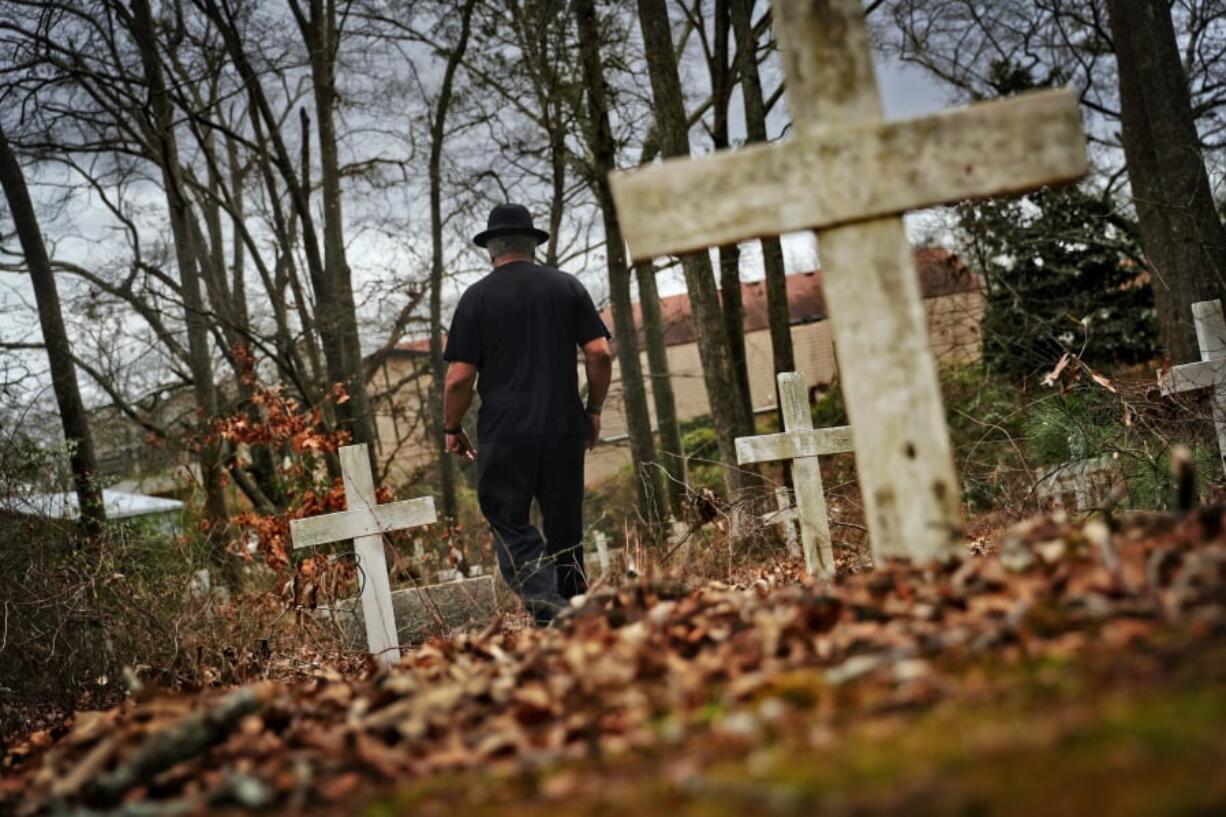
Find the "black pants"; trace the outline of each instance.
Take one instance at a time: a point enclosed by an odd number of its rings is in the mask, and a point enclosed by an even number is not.
[[[556,436],[529,441],[501,442],[479,441],[477,462],[478,496],[481,509],[491,527],[500,570],[507,583],[521,597],[537,624],[547,624],[571,597],[587,592],[587,583],[583,565],[582,525],[583,471],[586,440],[579,435]],[[529,522],[532,499],[538,500],[542,516],[543,532]]]

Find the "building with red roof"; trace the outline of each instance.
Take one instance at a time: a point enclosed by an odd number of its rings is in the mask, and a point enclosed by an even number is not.
[[[981,351],[981,324],[985,303],[984,282],[958,256],[942,248],[928,247],[915,250],[914,257],[933,350],[941,366],[962,365],[979,359]],[[791,331],[797,368],[804,373],[815,390],[835,382],[838,372],[836,352],[822,289],[822,270],[787,275]],[[709,413],[690,302],[686,293],[660,299],[672,383],[679,419],[683,421]],[[384,402],[380,418],[380,438],[399,439],[406,467],[419,467],[432,457],[432,449],[421,441],[404,445],[406,411],[397,411],[397,401],[418,401],[425,392],[424,378],[413,379],[410,374],[429,350],[427,339],[402,343],[389,358],[374,388],[386,388],[385,384],[413,382],[410,388],[399,388],[400,400]],[[742,284],[747,363],[752,401],[757,413],[775,410],[774,369],[771,352],[764,281]],[[588,454],[587,482],[596,483],[630,461],[621,397],[619,367],[615,357],[613,384],[604,412],[602,444]],[[635,317],[643,350],[640,307],[634,303]],[[415,422],[407,431],[420,435],[421,422]],[[609,309],[603,312],[607,326],[614,326]],[[642,368],[649,371],[644,350]]]

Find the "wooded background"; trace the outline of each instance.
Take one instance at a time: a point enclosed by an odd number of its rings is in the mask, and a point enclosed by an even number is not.
[[[0,361],[0,429],[18,448],[66,441],[87,528],[99,521],[97,429],[135,425],[158,454],[196,462],[205,530],[215,561],[233,579],[227,531],[237,509],[275,515],[300,502],[302,488],[285,475],[284,461],[305,454],[335,477],[335,442],[375,442],[374,406],[394,400],[369,378],[403,339],[429,338],[430,364],[415,375],[427,384],[404,427],[430,429],[440,446],[436,467],[415,477],[437,492],[445,519],[459,515],[456,465],[440,451],[442,336],[456,294],[487,266],[468,240],[493,202],[527,202],[551,235],[540,260],[573,271],[611,304],[640,516],[648,523],[682,512],[687,456],[669,382],[659,306],[660,289],[684,286],[693,307],[718,459],[734,463],[733,439],[752,432],[739,282],[748,275],[765,277],[775,371],[794,369],[784,283],[786,246],[775,238],[652,263],[628,264],[607,184],[609,170],[787,136],[790,130],[767,3],[750,0],[450,0],[289,0],[285,3],[215,0],[0,2],[0,173],[7,204],[0,243],[6,288]],[[985,363],[1024,384],[1070,350],[1102,365],[1197,358],[1189,304],[1223,294],[1222,149],[1226,141],[1226,7],[1216,1],[1100,0],[876,0],[864,6],[884,60],[915,66],[954,102],[1067,83],[1079,90],[1092,141],[1096,175],[1074,190],[957,208],[926,217],[921,237],[953,245],[986,281]],[[303,447],[273,420],[293,415],[327,444]],[[753,488],[755,474],[728,467],[720,475],[727,497]],[[642,367],[631,303],[641,303],[648,369]],[[649,422],[647,380],[658,423]]]

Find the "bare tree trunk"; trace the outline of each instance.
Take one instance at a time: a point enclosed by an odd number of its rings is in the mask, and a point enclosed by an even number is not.
[[[730,499],[737,499],[743,483],[740,470],[736,466],[735,441],[739,416],[737,389],[731,372],[729,346],[709,256],[704,252],[683,256],[681,260],[698,335],[699,352],[721,459],[724,464],[724,481]],[[690,152],[687,123],[676,58],[665,0],[637,0],[663,155],[667,157],[688,156]]]
[[[1123,143],[1143,247],[1153,271],[1153,287],[1161,339],[1175,364],[1200,359],[1191,313],[1192,303],[1222,297],[1226,276],[1226,231],[1216,210],[1192,112],[1189,91],[1170,14],[1170,4],[1144,0],[1109,0],[1108,7],[1118,69]]]
[[[330,302],[317,302],[317,311],[323,311],[323,320],[335,330],[342,359],[343,381],[348,394],[348,414],[354,441],[368,444],[373,470],[378,471],[376,459],[377,437],[374,418],[366,392],[365,371],[362,359],[351,273],[346,257],[340,174],[334,113],[336,100],[335,63],[340,41],[335,0],[309,0],[307,16],[302,15],[297,2],[293,0],[293,8],[309,50],[316,110],[324,224],[324,273],[329,282],[332,295]]]
[[[246,51],[231,6],[214,0],[195,0],[199,8],[213,21],[249,96],[253,131],[283,180],[301,231],[301,244],[318,307],[314,319],[308,314],[305,295],[292,260],[293,240],[285,244],[287,270],[304,327],[312,326],[319,335],[328,381],[348,385],[351,399],[338,405],[324,407],[326,413],[335,412],[337,426],[350,432],[355,442],[370,444],[372,464],[376,454],[373,418],[369,412],[359,348],[348,267],[344,263],[343,239],[333,243],[333,262],[337,261],[336,253],[339,246],[341,265],[329,267],[320,253],[318,236],[310,206],[310,181],[307,173],[298,174],[281,134],[279,122]],[[317,18],[306,18],[297,0],[291,0],[291,8],[311,52],[313,80],[315,75],[314,59],[327,60],[322,89],[329,118],[325,133],[331,137],[331,149],[321,149],[322,162],[330,161],[336,171],[335,132],[331,118],[335,93],[331,70],[335,47],[316,48],[311,45],[321,38]],[[331,192],[337,196],[325,213],[338,233],[342,227],[339,203],[339,173],[333,172],[325,182],[325,198]],[[331,474],[340,475],[335,456],[327,457]],[[303,129],[303,158],[309,148],[309,130]],[[334,280],[330,272],[343,274],[343,283]],[[274,196],[273,185],[268,180],[270,198]],[[335,39],[322,38],[324,43],[334,43]]]
[[[430,344],[432,379],[429,397],[431,428],[438,464],[444,519],[448,525],[454,525],[458,514],[455,467],[445,445],[443,405],[443,390],[447,367],[443,357],[442,334],[442,291],[444,272],[442,197],[442,161],[448,113],[452,102],[455,76],[467,49],[475,0],[466,0],[461,13],[461,29],[456,43],[448,55],[442,85],[430,121],[431,140],[429,162],[430,206],[432,253],[429,300]]]
[[[731,20],[737,43],[737,55],[746,120],[748,142],[763,142],[767,140],[766,109],[756,56],[757,40],[754,34],[751,17],[754,0],[728,0]],[[795,362],[790,327],[790,314],[782,249],[778,236],[761,240],[764,266],[769,325],[775,372],[795,371]]]
[[[70,448],[70,463],[79,510],[79,523],[82,533],[88,536],[97,535],[105,521],[105,508],[97,475],[97,465],[87,414],[81,397],[69,341],[64,325],[56,283],[22,170],[2,128],[0,128],[0,179],[19,238],[30,274],[64,437]]]
[[[205,495],[205,508],[210,556],[226,584],[236,588],[241,580],[237,564],[225,548],[228,517],[223,481],[223,468],[220,444],[216,436],[207,431],[209,422],[219,414],[208,338],[209,330],[200,289],[199,255],[194,246],[192,216],[184,188],[173,121],[173,109],[164,81],[156,48],[156,35],[148,0],[132,0],[132,34],[140,54],[148,96],[150,123],[157,140],[158,157],[167,203],[184,307],[188,339],[189,364],[192,374],[194,396],[202,416],[202,432],[199,447],[201,480]]]
[[[598,24],[594,0],[575,0],[574,9],[577,25],[579,49],[587,92],[589,136],[592,155],[592,184],[602,211],[609,278],[610,297],[622,387],[623,402],[638,494],[640,513],[649,524],[659,523],[662,498],[660,477],[656,465],[656,456],[631,298],[631,279],[622,236],[608,181],[608,175],[616,166],[616,148],[610,121]]]
[[[749,382],[744,324],[744,311],[740,275],[740,246],[734,243],[719,247],[720,291],[725,330],[728,338],[730,367],[737,393],[739,414],[737,421],[739,437],[754,434],[752,395]],[[710,64],[713,92],[713,121],[711,132],[714,149],[718,151],[729,148],[728,116],[734,80],[730,50],[730,19],[729,0],[716,0],[714,15],[714,44]]]
[[[549,239],[546,245],[545,266],[556,267],[559,259],[558,254],[562,216],[565,200],[567,152],[565,142],[564,122],[559,111],[552,118],[550,132],[551,195],[549,217]]]
[[[649,261],[635,263],[634,268],[639,291],[639,298],[653,402],[656,410],[657,427],[660,440],[659,454],[666,484],[665,488],[670,514],[679,518],[681,514],[688,480],[687,465],[676,408],[654,265]]]

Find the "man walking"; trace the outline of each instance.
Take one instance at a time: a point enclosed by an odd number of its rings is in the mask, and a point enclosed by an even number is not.
[[[535,249],[550,236],[533,225],[528,209],[515,203],[493,207],[486,229],[474,237],[475,244],[488,250],[494,270],[464,292],[455,312],[443,356],[449,364],[444,391],[444,420],[447,451],[477,461],[479,507],[491,526],[501,573],[511,587],[520,595],[538,627],[547,625],[570,598],[587,591],[581,540],[584,452],[598,441],[601,409],[611,380],[610,335],[584,286],[572,275],[534,263]],[[482,396],[478,417],[478,451],[474,451],[460,424],[472,400],[474,382]],[[583,350],[589,390],[586,407],[580,399],[575,348]],[[532,499],[539,501],[543,532],[528,521]]]

